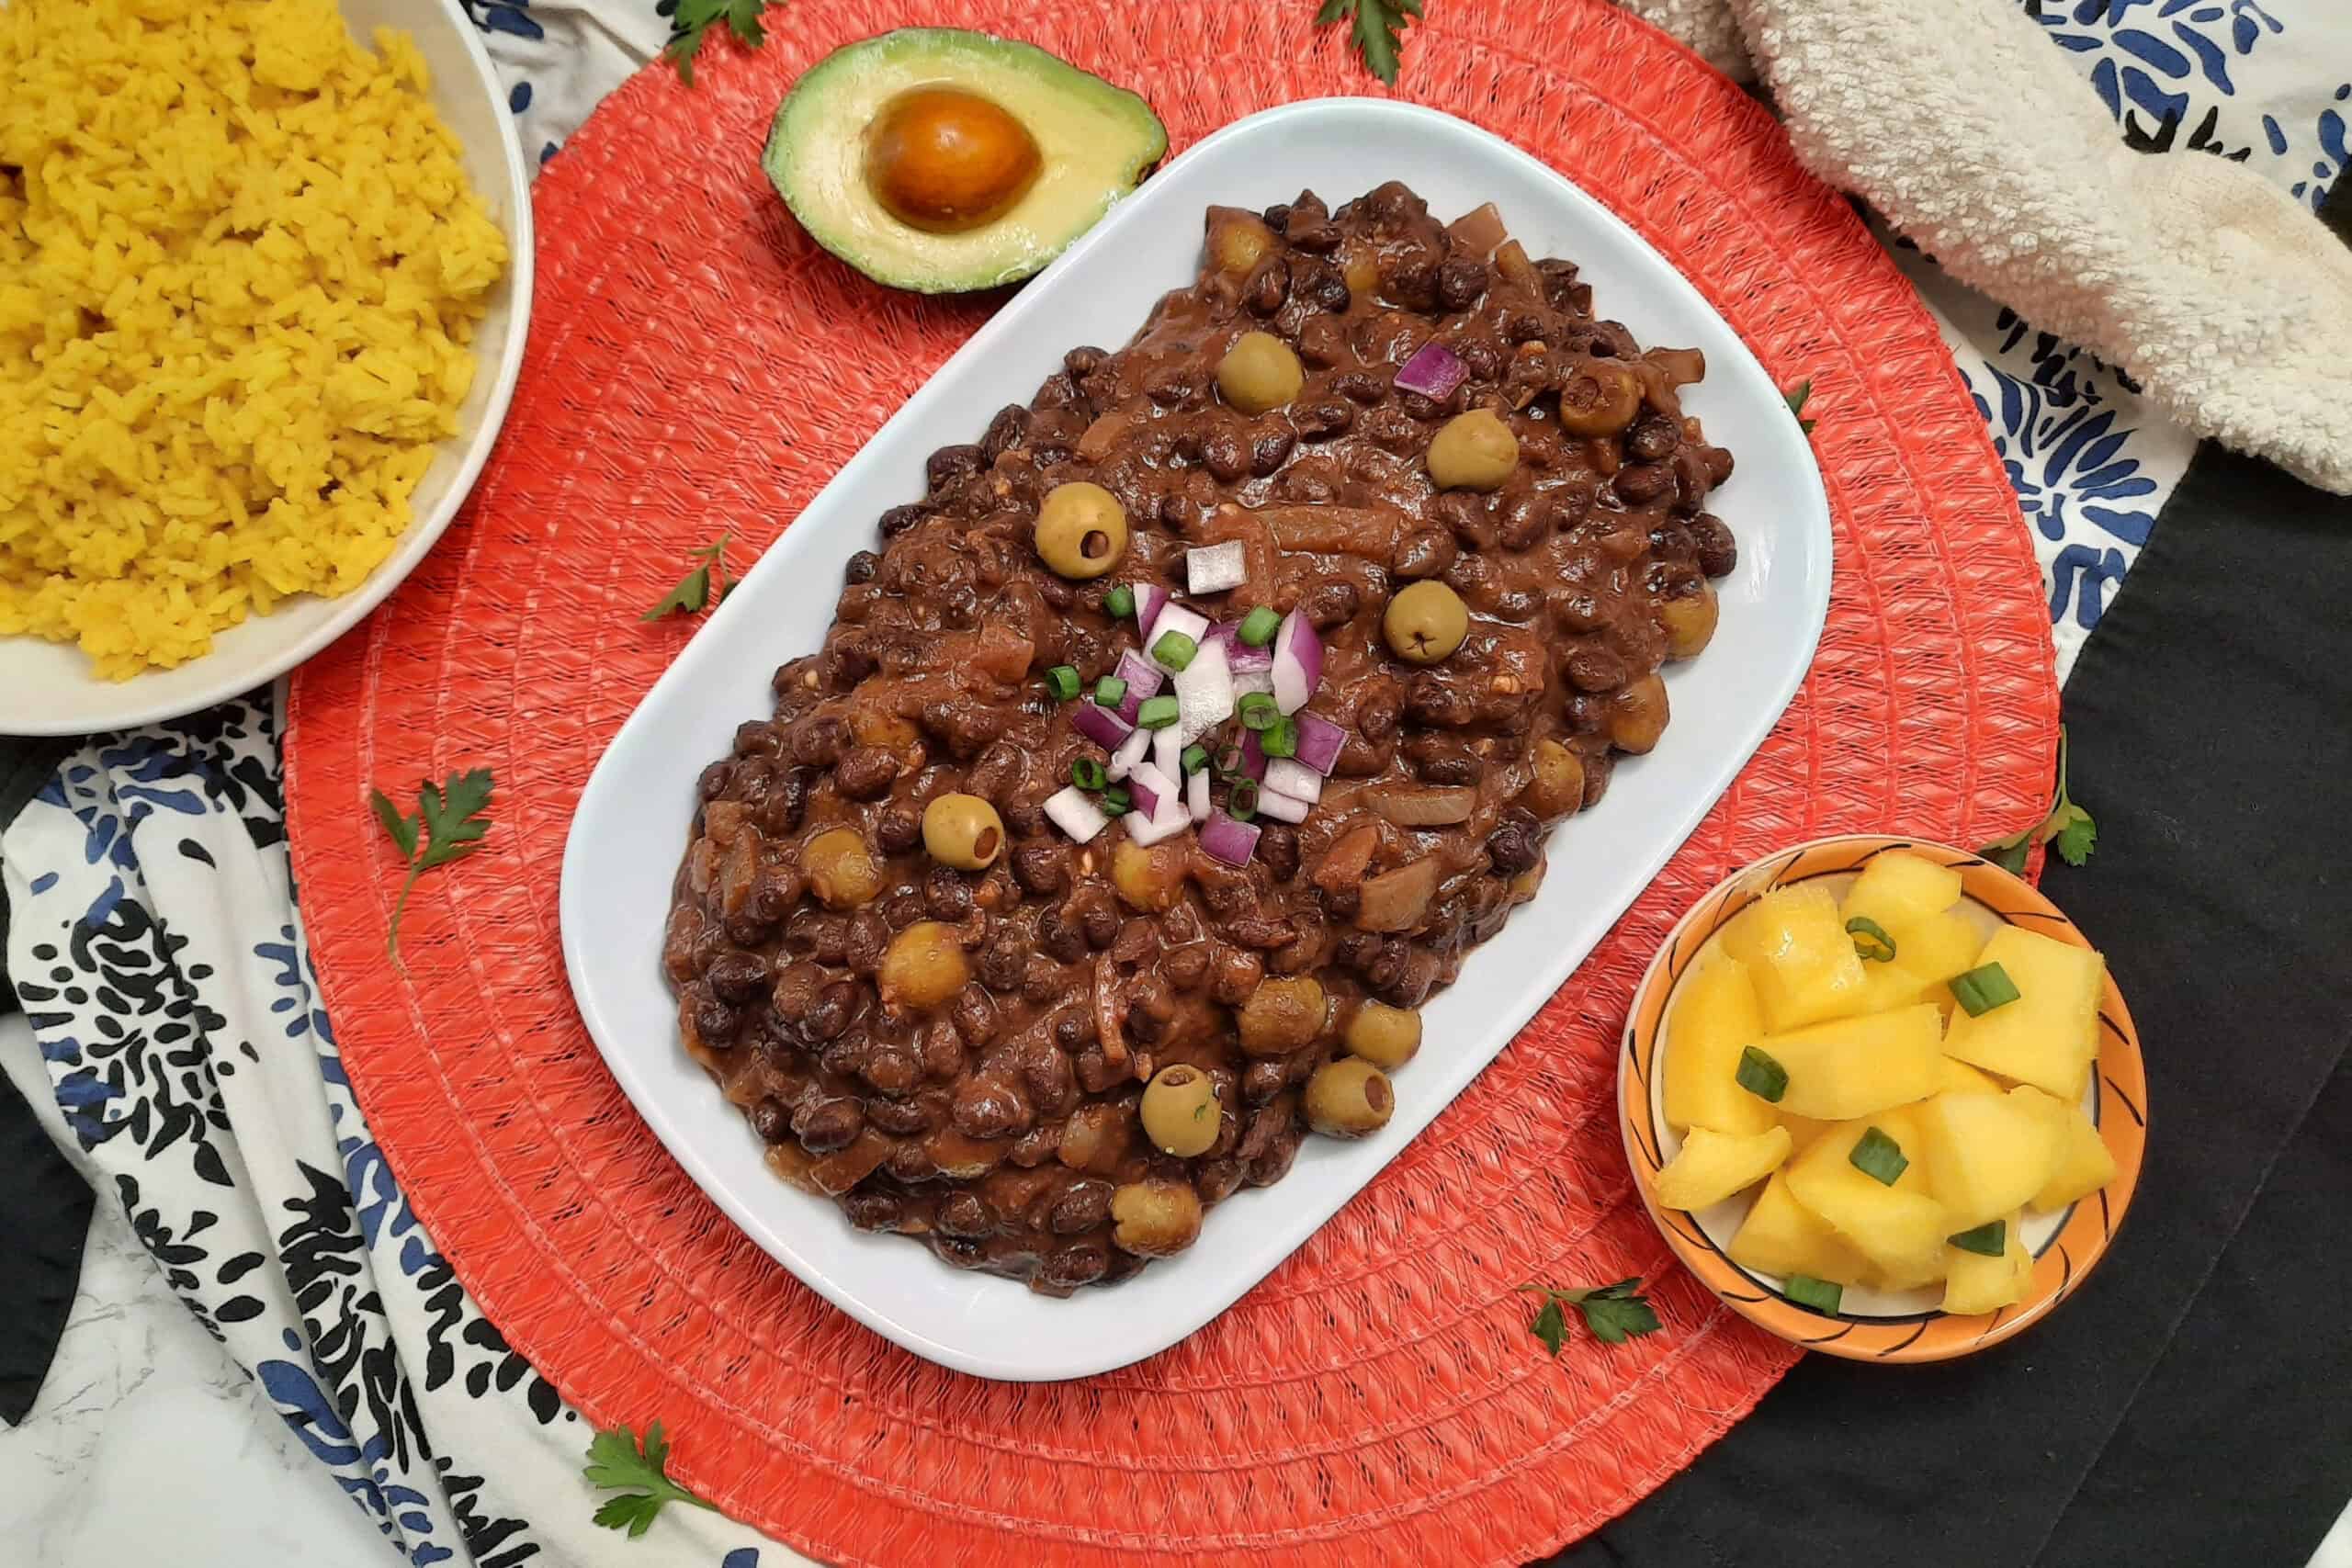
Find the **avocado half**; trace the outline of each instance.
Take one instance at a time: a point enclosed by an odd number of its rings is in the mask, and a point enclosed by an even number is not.
[[[909,28],[841,48],[804,74],[778,108],[763,157],[763,169],[797,220],[817,242],[858,271],[886,285],[925,293],[960,292],[1016,282],[1039,271],[1135,186],[1167,151],[1166,129],[1143,99],[1032,45],[963,29]],[[1040,155],[1036,174],[1012,206],[976,227],[948,233],[912,226],[886,209],[865,177],[868,134],[888,104],[914,88],[960,88],[1004,108],[1030,133]]]

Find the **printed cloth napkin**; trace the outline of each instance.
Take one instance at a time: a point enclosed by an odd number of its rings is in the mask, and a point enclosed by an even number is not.
[[[0,822],[0,884],[11,910],[5,952],[87,1177],[127,1213],[175,1291],[242,1365],[387,1540],[412,1562],[495,1567],[604,1560],[616,1540],[591,1521],[596,1500],[579,1474],[587,1427],[481,1315],[405,1203],[342,1073],[329,1021],[318,1006],[286,865],[274,701],[266,692],[184,721],[83,743],[13,822]],[[2275,223],[2281,207],[2314,208],[2345,164],[2352,17],[2334,0],[2030,0],[2006,20],[2048,52],[2025,68],[2048,99],[2004,102],[2005,160],[2027,196],[2048,158],[2051,189],[2082,190],[2083,164],[2116,148],[2160,153],[2151,170],[2233,174],[2282,196],[2231,197]],[[2196,444],[2176,410],[2218,431],[2233,412],[2151,372],[2145,382],[2057,333],[2105,330],[2078,314],[2022,315],[1976,293],[1899,239],[1894,252],[1935,310],[2034,527],[2063,669],[2123,579]],[[662,46],[671,0],[465,0],[507,83],[526,145],[552,157],[598,100]],[[1860,186],[1897,222],[1932,220],[1933,212],[1871,188],[1871,166],[1823,119],[1847,111],[1804,95],[1798,62],[1835,56],[1840,32],[1804,30],[1799,9],[1740,0],[1735,8],[1681,6],[1715,18],[1720,44],[1744,25],[1815,166]],[[770,1568],[801,1559],[707,1510],[673,1506],[628,1551],[649,1568]],[[1939,6],[1820,6],[1874,17],[1869,47],[1901,54],[1909,28],[1925,62],[1886,74],[1925,91],[1956,35]],[[1960,94],[1887,112],[1922,125],[1905,154],[1936,164],[1939,116],[1954,145],[1983,129]],[[2197,305],[2219,316],[2272,303],[2256,246],[2239,270],[2199,278]],[[2065,231],[2053,227],[2040,262],[2063,269]],[[1962,275],[2007,285],[1990,266]]]

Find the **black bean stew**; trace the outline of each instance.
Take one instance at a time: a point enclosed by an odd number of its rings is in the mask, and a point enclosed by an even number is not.
[[[1539,885],[1549,826],[1600,797],[1617,755],[1650,751],[1668,719],[1659,666],[1705,646],[1735,541],[1705,502],[1733,468],[1676,398],[1704,368],[1696,350],[1642,350],[1621,323],[1597,318],[1573,263],[1529,259],[1488,208],[1445,226],[1394,182],[1331,212],[1310,193],[1261,214],[1212,208],[1199,281],[1163,299],[1126,349],[1073,349],[1028,405],[1000,410],[978,441],[932,454],[924,498],[881,516],[881,549],[854,555],[823,649],[775,671],[775,705],[702,773],[695,833],[677,880],[664,952],[685,1046],[749,1117],[780,1177],[838,1200],[855,1226],[917,1236],[950,1263],[1013,1276],[1051,1295],[1120,1279],[1195,1241],[1206,1206],[1285,1174],[1308,1131],[1360,1136],[1388,1120],[1392,1072],[1419,1048],[1421,1005]],[[1240,864],[1206,852],[1205,828],[1155,836],[1139,807],[1078,843],[1046,807],[1084,777],[1090,808],[1117,807],[1107,750],[1071,720],[1141,641],[1128,598],[1157,584],[1207,621],[1239,623],[1261,605],[1315,629],[1321,675],[1295,722],[1340,727],[1321,794],[1295,823],[1261,813]],[[1232,757],[1249,700],[1203,742],[1223,815],[1250,815]],[[1246,579],[1218,593],[1188,593],[1188,551],[1238,542]]]

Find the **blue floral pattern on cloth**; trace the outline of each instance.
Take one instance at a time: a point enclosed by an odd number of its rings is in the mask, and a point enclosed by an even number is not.
[[[177,723],[91,739],[73,755],[0,840],[0,874],[8,878],[10,966],[66,1122],[164,1276],[200,1325],[245,1367],[279,1416],[378,1531],[412,1563],[499,1568],[599,1560],[616,1540],[591,1522],[596,1498],[580,1474],[587,1427],[481,1313],[412,1210],[353,1096],[316,984],[288,879],[274,709],[264,693]],[[629,1554],[651,1568],[750,1568],[799,1560],[741,1527],[698,1509],[671,1510]]]

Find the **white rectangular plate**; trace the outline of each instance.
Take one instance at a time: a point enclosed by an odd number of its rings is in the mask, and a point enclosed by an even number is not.
[[[1798,689],[1826,613],[1832,541],[1825,493],[1810,450],[1779,390],[1728,326],[1668,264],[1589,196],[1508,143],[1446,115],[1375,100],[1331,99],[1288,106],[1239,120],[1172,162],[1008,304],[840,471],[704,626],[619,732],[590,780],[571,832],[561,879],[561,925],[570,979],[585,1021],[617,1080],[669,1150],[746,1234],[815,1290],[875,1330],[931,1360],[985,1377],[1030,1381],[1079,1377],[1119,1367],[1170,1346],[1229,1306],[1376,1175],[1495,1055],[1560,985],[1718,798]],[[1624,321],[1643,344],[1702,347],[1709,373],[1684,400],[1739,465],[1714,504],[1739,538],[1738,569],[1720,583],[1722,626],[1705,655],[1668,673],[1674,719],[1657,752],[1623,764],[1605,799],[1555,835],[1544,888],[1425,1010],[1428,1049],[1396,1077],[1397,1110],[1383,1134],[1357,1143],[1311,1138],[1283,1181],[1237,1194],[1214,1211],[1196,1247],[1114,1287],[1049,1300],[1013,1281],[951,1269],[910,1239],[854,1232],[833,1204],[787,1187],[763,1167],[759,1139],[677,1043],[673,1000],[658,966],[663,925],[703,765],[728,753],[738,723],[771,712],[770,672],[821,646],[848,555],[873,545],[879,513],[921,493],[924,460],[936,446],[977,439],[988,410],[1028,400],[1070,346],[1124,344],[1162,293],[1193,281],[1206,205],[1267,206],[1310,186],[1334,206],[1389,178],[1402,179],[1447,219],[1491,199],[1532,254],[1576,260],[1602,315]]]

